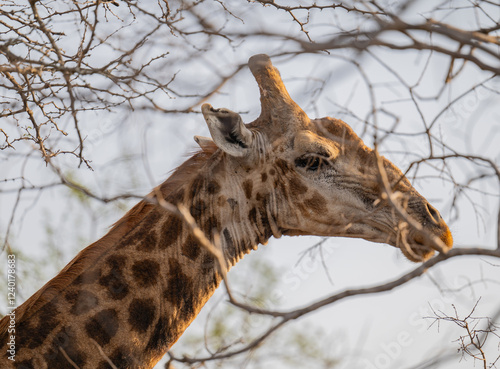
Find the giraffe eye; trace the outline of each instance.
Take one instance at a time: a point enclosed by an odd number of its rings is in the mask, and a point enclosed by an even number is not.
[[[295,160],[295,165],[298,167],[304,168],[309,171],[316,171],[322,167],[326,165],[328,165],[328,161],[324,158],[320,156],[316,155],[305,155],[300,157]]]
[[[321,164],[321,159],[318,157],[314,157],[310,162],[307,167],[307,170],[315,171],[319,169],[322,163]]]

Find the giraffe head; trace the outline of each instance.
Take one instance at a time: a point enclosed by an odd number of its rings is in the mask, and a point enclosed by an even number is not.
[[[446,251],[452,247],[452,237],[449,229],[437,210],[422,196],[418,193],[399,169],[387,159],[376,155],[375,151],[366,146],[351,128],[341,120],[326,118],[311,120],[305,113],[290,97],[277,70],[266,55],[256,55],[249,59],[249,66],[259,86],[261,98],[261,114],[253,123],[245,124],[237,113],[224,109],[215,109],[207,103],[201,107],[215,145],[224,153],[228,169],[240,184],[241,197],[250,209],[249,216],[262,227],[269,227],[269,233],[278,237],[282,234],[355,237],[399,247],[407,258],[413,261],[423,261],[432,256],[435,250]],[[388,192],[381,179],[385,175],[393,198],[392,204],[386,201]],[[196,139],[203,146],[202,138]],[[259,218],[254,214],[266,214]]]

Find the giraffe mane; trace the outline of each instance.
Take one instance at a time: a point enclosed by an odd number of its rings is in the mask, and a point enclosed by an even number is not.
[[[146,200],[143,200],[138,203],[113,225],[109,231],[101,238],[80,251],[62,270],[22,304],[15,309],[16,319],[19,323],[23,318],[28,318],[59,294],[60,291],[64,289],[76,279],[87,267],[95,265],[95,261],[99,259],[105,254],[124,236],[141,222],[142,220],[156,205]],[[187,160],[173,171],[172,175],[159,187],[164,197],[184,185],[189,178],[201,168],[217,149],[217,145],[212,145],[204,145],[200,151],[196,152]],[[0,332],[6,332],[9,322],[9,317],[5,316],[0,321]],[[153,193],[145,197],[150,197]]]

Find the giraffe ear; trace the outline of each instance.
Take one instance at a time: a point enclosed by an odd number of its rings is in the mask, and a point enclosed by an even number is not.
[[[202,107],[202,111],[214,142],[222,150],[231,156],[240,157],[248,155],[253,139],[252,133],[244,124],[239,114],[226,109],[214,109],[210,104],[204,104]]]
[[[214,141],[209,137],[198,136],[196,135],[195,134],[194,139],[201,149],[205,150],[205,149],[213,146],[214,145],[215,145]]]

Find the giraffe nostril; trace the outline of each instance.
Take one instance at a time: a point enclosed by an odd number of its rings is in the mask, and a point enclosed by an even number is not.
[[[441,221],[441,217],[439,213],[433,206],[428,203],[426,203],[426,208],[428,213],[432,219],[435,223],[439,223]]]

